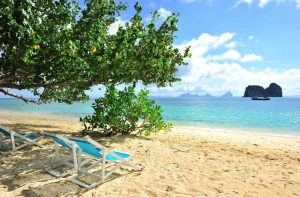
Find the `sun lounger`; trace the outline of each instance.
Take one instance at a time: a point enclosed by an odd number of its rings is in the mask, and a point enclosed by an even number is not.
[[[82,138],[69,137],[68,139],[76,144],[80,149],[82,153],[77,154],[78,168],[78,174],[70,179],[72,182],[88,189],[95,187],[96,185],[101,184],[112,174],[117,170],[124,165],[130,166],[132,168],[136,170],[141,170],[141,168],[131,163],[132,154],[113,150],[108,149],[97,142],[88,137]],[[77,179],[82,175],[91,177],[96,180],[90,184],[84,182]],[[100,175],[92,171],[99,165],[101,166]],[[88,167],[84,167],[87,163],[92,163]],[[85,162],[83,164],[83,158],[86,158]],[[108,170],[109,167],[113,169]],[[109,164],[113,164],[112,166]]]
[[[80,153],[80,149],[75,143],[60,135],[56,134],[52,134],[45,132],[41,132],[44,136],[49,138],[52,139],[55,144],[55,152],[54,156],[49,163],[48,162],[46,167],[45,165],[45,170],[50,174],[56,177],[64,177],[70,174],[78,171],[78,167],[77,156],[76,157],[77,152]],[[60,167],[65,166],[69,167],[69,169],[64,171],[65,172],[60,172],[54,169],[58,168],[62,168]],[[64,150],[68,153],[64,153],[62,149],[66,149]],[[70,153],[71,150],[71,155]]]
[[[20,149],[28,145],[35,145],[42,148],[43,146],[37,142],[42,136],[38,134],[32,133],[28,134],[21,132],[17,132],[11,131],[2,127],[1,129],[0,127],[0,135],[2,135],[1,139],[5,140],[10,139],[11,142],[9,144],[11,143],[12,151],[15,151]]]

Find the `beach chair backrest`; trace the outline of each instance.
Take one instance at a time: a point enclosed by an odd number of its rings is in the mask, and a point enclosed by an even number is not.
[[[85,139],[79,138],[67,138],[70,140],[74,142],[79,146],[83,153],[90,155],[95,157],[102,158],[102,153],[101,155],[102,150],[99,148],[95,146],[89,142]]]
[[[0,128],[0,132],[5,136],[10,136],[12,134],[10,132],[4,129]]]
[[[72,149],[72,146],[69,144],[64,140],[55,135],[44,133],[45,136],[51,139],[57,143],[61,145],[70,149]]]

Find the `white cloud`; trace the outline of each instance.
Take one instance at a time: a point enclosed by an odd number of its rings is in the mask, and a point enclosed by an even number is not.
[[[261,61],[262,59],[262,57],[258,55],[254,54],[247,54],[243,56],[236,50],[231,49],[220,55],[208,56],[207,59],[210,60],[229,60],[241,62],[248,62]]]
[[[212,47],[213,48],[217,48],[219,47],[233,38],[235,35],[236,34],[232,33],[226,32],[228,33],[224,33],[219,36],[209,35],[211,34],[205,33],[201,34],[197,39],[194,39],[184,44],[185,45],[191,45],[195,47],[195,48],[199,48],[205,47],[203,48],[208,48]]]
[[[236,1],[236,2],[233,7],[234,8],[238,6],[243,3],[245,3],[249,5],[252,5],[254,3],[258,5],[258,6],[262,8],[266,6],[268,4],[272,2],[278,4],[283,3],[292,2],[296,4],[297,8],[300,8],[300,0],[240,0]]]
[[[160,8],[158,11],[158,13],[163,20],[166,20],[168,16],[172,15],[172,12],[167,10],[164,8]]]
[[[243,62],[252,62],[257,61],[261,61],[264,59],[260,56],[255,54],[247,54],[243,56],[240,61]]]
[[[224,53],[220,55],[209,56],[207,57],[209,61],[210,60],[237,60],[241,59],[241,55],[238,51],[234,50],[230,50],[228,51],[227,51]]]
[[[232,8],[234,8],[238,6],[243,3],[245,3],[249,5],[251,5],[253,1],[254,0],[238,0],[234,5]]]
[[[292,68],[280,71],[267,67],[264,69],[255,69],[255,65],[251,65],[248,67],[243,66],[244,62],[260,61],[263,58],[253,53],[243,55],[237,50],[231,49],[218,55],[211,55],[212,52],[223,50],[229,42],[234,42],[235,33],[224,33],[216,36],[205,33],[196,38],[177,46],[181,50],[190,45],[191,47],[192,58],[188,60],[189,65],[178,73],[182,80],[180,83],[177,83],[172,87],[161,88],[149,87],[153,95],[173,95],[175,96],[187,92],[195,93],[199,94],[210,93],[214,95],[220,95],[231,89],[234,95],[243,95],[245,87],[251,84],[257,84],[265,87],[273,82],[277,83],[283,87],[284,95],[292,95],[299,94],[297,89],[300,88],[299,82],[300,80],[300,69]],[[213,59],[218,57],[218,58],[222,58],[222,62]]]
[[[258,6],[262,8],[268,3],[269,3],[269,0],[260,0],[258,4]]]
[[[113,35],[117,33],[119,26],[124,26],[125,24],[125,20],[124,22],[121,18],[117,18],[116,22],[111,25],[108,30],[108,33],[111,35]]]
[[[232,42],[225,44],[226,47],[230,49],[237,47],[237,42],[232,41]]]
[[[250,41],[254,39],[254,36],[250,35],[248,38],[249,41],[250,39]]]

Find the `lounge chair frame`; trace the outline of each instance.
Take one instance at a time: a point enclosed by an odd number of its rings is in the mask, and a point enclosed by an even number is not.
[[[47,166],[44,166],[44,168],[47,172],[53,176],[58,177],[56,178],[64,177],[70,174],[78,171],[78,162],[76,152],[80,153],[81,149],[73,142],[62,136],[61,135],[48,133],[43,131],[42,134],[47,137],[53,140],[53,141],[55,145],[55,150],[54,155]],[[54,170],[56,168],[63,165],[70,167],[71,169],[68,170],[64,172],[60,173],[59,172]],[[62,148],[66,149],[71,150],[72,154],[71,156],[64,154],[59,150]],[[55,140],[52,138],[56,138],[60,140],[66,144],[67,146],[61,143],[59,143]]]
[[[131,159],[133,156],[133,154],[117,151],[118,152],[130,155],[129,157],[125,159],[114,153],[115,150],[111,150],[107,148],[95,141],[88,137],[82,138],[70,137],[67,139],[73,140],[71,139],[85,141],[91,144],[97,148],[101,149],[102,158],[99,158],[88,154],[82,151],[78,156],[77,161],[78,159],[78,168],[77,175],[73,177],[70,178],[70,181],[80,186],[85,188],[90,189],[100,184],[104,183],[107,178],[113,173],[124,165],[129,166],[134,169],[136,170],[140,170],[142,169],[138,166],[131,163]],[[95,182],[88,184],[78,180],[78,177],[82,175],[82,174],[91,177],[95,179]],[[82,163],[82,156],[90,158],[87,160],[90,161],[95,161],[90,166],[86,167],[84,167],[85,163]],[[101,170],[101,175],[97,175],[89,171],[99,165],[102,167]],[[106,172],[106,163],[110,163],[114,164],[114,166],[110,171]],[[116,160],[112,160],[106,159],[106,155],[107,155],[110,154],[114,157],[118,159]]]
[[[37,142],[37,141],[43,137],[41,136],[33,140],[28,138],[26,138],[27,133],[19,132],[15,132],[7,129],[3,127],[0,128],[1,129],[5,131],[5,132],[9,134],[9,136],[4,134],[3,132],[0,132],[0,135],[2,135],[2,138],[3,142],[8,138],[9,138],[11,142],[9,143],[3,143],[3,146],[11,143],[12,150],[11,150],[5,153],[13,152],[11,151],[16,151],[26,146],[31,145],[35,145],[41,148],[45,147]],[[16,144],[19,142],[23,142],[23,144],[19,145]]]

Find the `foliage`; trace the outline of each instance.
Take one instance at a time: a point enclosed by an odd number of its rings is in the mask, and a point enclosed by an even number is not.
[[[124,90],[118,90],[113,86],[108,86],[104,97],[95,100],[95,103],[93,104],[94,114],[80,119],[84,126],[83,134],[97,134],[99,133],[105,136],[109,136],[119,134],[125,134],[136,133],[148,135],[155,133],[161,130],[167,130],[171,128],[171,124],[166,124],[162,117],[162,110],[160,106],[155,105],[154,101],[148,98],[149,91],[143,90],[136,94],[133,86],[126,87]]]
[[[178,49],[173,46],[174,34],[177,30],[178,14],[174,14],[158,25],[157,21],[159,17],[158,12],[153,12],[151,22],[145,22],[141,16],[142,8],[138,3],[134,6],[136,14],[123,26],[119,26],[117,33],[112,35],[109,31],[110,26],[115,23],[123,10],[128,9],[124,3],[117,3],[113,0],[85,0],[86,7],[81,9],[77,2],[68,0],[1,0],[0,6],[0,92],[22,99],[27,102],[36,102],[20,95],[12,93],[11,89],[21,90],[25,89],[29,90],[39,98],[39,102],[49,102],[54,101],[71,103],[75,101],[86,101],[88,97],[85,92],[95,85],[120,84],[138,82],[145,84],[156,84],[162,87],[180,80],[174,76],[180,65],[186,64],[184,58],[190,56],[188,47],[182,55]]]

